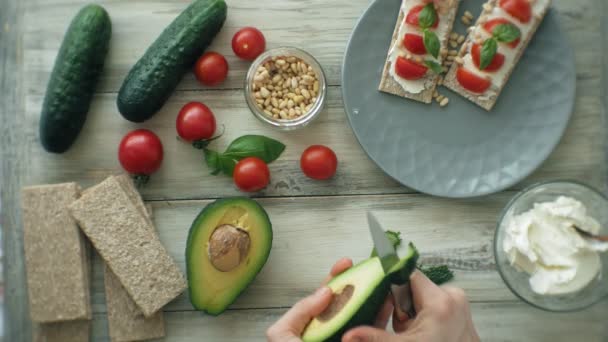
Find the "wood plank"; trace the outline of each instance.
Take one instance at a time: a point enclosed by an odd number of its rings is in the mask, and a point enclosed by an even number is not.
[[[247,309],[290,306],[297,300],[317,288],[333,263],[341,257],[351,257],[356,262],[369,257],[372,245],[367,226],[365,215],[368,210],[373,210],[386,228],[402,232],[403,236],[413,241],[422,253],[422,262],[430,264],[448,264],[456,270],[456,280],[452,283],[467,290],[473,302],[515,301],[515,298],[503,283],[495,269],[493,253],[493,240],[497,217],[513,193],[505,193],[481,199],[465,201],[454,201],[438,199],[423,195],[345,196],[331,197],[279,198],[258,199],[267,211],[273,224],[274,240],[269,260],[254,282],[231,308]],[[181,269],[185,271],[185,244],[191,223],[202,208],[210,201],[154,201],[155,222],[162,242]],[[98,257],[93,264],[93,282],[92,299],[94,312],[105,312],[105,304],[102,278],[103,269]],[[193,310],[186,293],[166,307],[168,311]]]
[[[257,0],[253,6],[250,0],[230,0],[227,20],[223,29],[210,48],[225,55],[231,67],[229,78],[221,88],[242,88],[244,76],[249,63],[238,60],[233,54],[230,45],[232,35],[242,26],[254,26],[260,28],[266,36],[269,48],[287,45],[301,47],[313,54],[325,69],[330,85],[340,85],[341,62],[346,45],[352,29],[370,1],[366,0]],[[113,34],[108,63],[99,88],[101,92],[116,92],[129,69],[163,29],[186,7],[190,0],[168,1],[145,0],[131,1],[97,1],[109,11],[113,24]],[[27,4],[24,46],[25,51],[26,81],[28,93],[43,94],[61,40],[71,18],[88,0],[29,0]],[[577,54],[577,69],[581,80],[597,83],[599,79],[598,68],[601,61],[596,57],[600,54],[599,35],[600,12],[592,10],[598,7],[597,0],[554,0],[554,7],[558,9],[563,27]],[[202,88],[190,73],[180,85],[179,89],[193,90]],[[596,89],[589,84],[588,89]]]
[[[534,341],[539,342],[579,341],[592,342],[604,342],[608,332],[605,323],[605,313],[608,309],[608,302],[604,302],[584,311],[575,313],[551,313],[532,308],[523,303],[472,303],[473,319],[482,341],[507,342]],[[193,312],[165,312],[167,335],[164,340],[170,342],[221,341],[225,342],[240,341],[266,341],[265,332],[287,309],[278,308],[274,309],[250,310],[230,310],[218,317],[213,317]],[[94,317],[93,326],[93,341],[108,341],[106,315],[99,314]]]
[[[263,134],[280,140],[288,146],[280,159],[270,165],[272,176],[271,185],[259,196],[293,196],[316,195],[413,193],[387,176],[365,155],[349,127],[343,109],[339,87],[330,87],[327,109],[310,128],[293,132],[278,132],[261,124],[252,115],[243,100],[241,90],[218,90],[202,92],[177,92],[154,118],[142,125],[136,125],[121,119],[115,108],[115,94],[101,94],[96,96],[84,130],[72,149],[62,155],[52,155],[43,151],[38,140],[37,130],[42,96],[27,95],[25,133],[27,148],[26,158],[25,183],[30,184],[77,181],[84,185],[91,185],[120,170],[116,151],[121,138],[131,129],[144,127],[154,130],[163,141],[166,154],[162,168],[142,191],[146,199],[191,199],[212,198],[240,194],[228,176],[209,176],[209,170],[203,163],[202,153],[175,139],[175,117],[181,106],[190,101],[204,101],[216,112],[219,126],[225,125],[225,135],[213,144],[222,150],[230,141],[243,134]],[[530,177],[513,188],[518,189],[541,180],[560,178],[576,179],[600,187],[605,179],[601,170],[606,161],[602,148],[605,127],[601,125],[600,96],[579,93],[579,106],[560,145],[545,164]],[[305,147],[317,143],[326,144],[335,150],[340,161],[337,175],[330,181],[319,182],[307,179],[299,169],[299,157]]]
[[[22,37],[23,9],[22,2],[11,0],[0,0],[0,59],[0,119],[0,165],[0,222],[2,246],[1,260],[3,265],[0,283],[4,280],[3,292],[2,297],[4,309],[4,322],[11,322],[4,325],[4,335],[7,341],[31,341],[31,325],[29,320],[26,283],[25,278],[25,267],[23,255],[23,239],[19,206],[19,196],[21,185],[22,156],[24,155],[23,126],[22,114],[23,104],[21,74],[23,63]]]

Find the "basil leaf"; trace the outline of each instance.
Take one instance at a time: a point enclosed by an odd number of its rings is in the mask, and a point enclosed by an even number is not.
[[[483,70],[489,66],[495,56],[497,49],[497,42],[494,38],[490,38],[485,41],[482,46],[480,56],[480,67],[479,65],[480,70]]]
[[[440,44],[439,40],[437,36],[434,32],[427,29],[425,29],[424,32],[423,41],[426,51],[430,54],[435,58],[438,58],[439,53],[440,49]]]
[[[418,20],[419,26],[424,29],[432,27],[436,22],[437,20],[437,13],[435,9],[434,5],[432,2],[428,4],[419,12]]]
[[[269,163],[277,159],[285,149],[285,145],[278,141],[261,135],[245,135],[234,140],[223,154],[223,156],[237,160],[240,160],[247,157],[257,157],[263,160],[264,162]]]
[[[495,27],[492,33],[494,38],[500,42],[511,43],[521,37],[521,33],[518,27],[513,24],[509,23],[500,24]]]
[[[211,173],[214,175],[218,174],[221,170],[220,163],[220,154],[217,152],[212,150],[206,149],[204,149],[204,151],[205,161],[207,165],[212,171]]]
[[[426,66],[434,72],[434,73],[439,74],[443,73],[443,69],[441,65],[434,61],[430,60],[425,60],[424,62]]]

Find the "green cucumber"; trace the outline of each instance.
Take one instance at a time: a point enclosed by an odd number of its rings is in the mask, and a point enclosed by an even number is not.
[[[111,22],[108,14],[102,6],[92,4],[83,7],[73,19],[65,35],[54,65],[47,88],[42,108],[40,123],[40,141],[46,151],[54,153],[62,153],[68,150],[78,136],[86,120],[96,84],[103,69],[104,62],[108,51],[111,34]]]
[[[196,61],[210,44],[223,25],[227,14],[227,7],[224,0],[194,0],[194,2],[179,15],[161,34],[129,72],[120,89],[117,101],[118,108],[123,117],[132,122],[142,122],[152,117],[164,104],[175,89],[185,73],[191,69]]]

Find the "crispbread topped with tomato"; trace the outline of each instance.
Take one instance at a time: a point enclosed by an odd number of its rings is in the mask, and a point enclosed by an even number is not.
[[[442,63],[445,56],[441,51],[447,51],[447,43],[457,12],[459,0],[403,0],[392,39],[379,88],[380,91],[412,99],[426,103],[430,103],[442,69]]]
[[[459,94],[487,110],[491,110],[495,104],[501,92],[547,12],[552,0],[491,0],[483,5],[483,10],[474,26],[469,29],[469,34],[459,52],[458,57],[445,77],[444,85]]]

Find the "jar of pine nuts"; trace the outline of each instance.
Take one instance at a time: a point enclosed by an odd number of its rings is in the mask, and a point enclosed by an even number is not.
[[[266,51],[252,63],[246,77],[245,90],[245,95],[247,103],[254,115],[260,120],[276,128],[284,130],[292,130],[304,127],[317,118],[324,108],[327,92],[325,75],[321,67],[314,57],[302,50],[290,47],[282,47]]]

